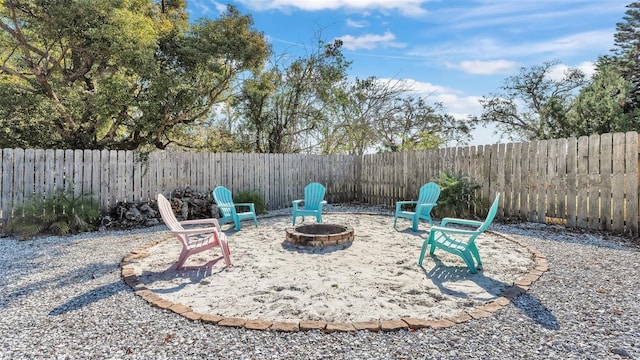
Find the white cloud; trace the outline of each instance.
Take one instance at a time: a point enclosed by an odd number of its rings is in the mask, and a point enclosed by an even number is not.
[[[465,118],[470,115],[479,115],[482,111],[482,107],[478,101],[482,98],[478,96],[462,96],[452,93],[438,94],[434,97],[445,106],[446,112],[456,116],[456,118]]]
[[[369,11],[373,10],[390,11],[395,10],[407,16],[418,16],[426,14],[426,10],[420,6],[429,1],[425,0],[321,0],[323,1],[315,0],[239,0],[240,3],[253,10],[258,11],[276,9],[282,10],[291,9],[296,9],[308,11],[331,10],[342,9],[360,11]]]
[[[462,61],[457,64],[446,63],[447,67],[459,69],[467,73],[472,74],[488,75],[495,74],[508,74],[517,69],[518,63],[512,61],[502,60],[487,61],[475,60],[465,60],[467,61]]]
[[[550,69],[548,76],[550,79],[558,81],[563,79],[567,70],[570,68],[576,68],[580,70],[589,78],[595,73],[595,63],[588,61],[587,62],[583,62],[575,66],[568,66],[563,64],[559,64]]]
[[[395,35],[387,30],[383,35],[371,34],[367,34],[360,36],[345,35],[338,38],[343,41],[343,47],[348,50],[367,49],[373,49],[381,47],[389,47],[402,48],[407,45],[404,43],[395,42]]]
[[[437,85],[427,82],[418,81],[413,79],[396,79],[382,78],[378,81],[392,83],[415,93],[416,95],[424,97],[433,102],[440,102],[444,105],[446,112],[460,118],[465,118],[469,115],[477,115],[481,113],[482,108],[478,101],[482,97],[476,96],[463,96],[462,91],[457,90],[444,86]]]
[[[203,16],[207,14],[210,10],[210,9],[209,5],[201,1],[193,1],[192,6],[193,6],[198,9],[199,15],[199,16]]]
[[[353,20],[349,18],[349,19],[346,20],[346,25],[349,27],[358,28],[362,28],[367,26],[370,24],[366,21],[359,21]]]
[[[227,9],[227,5],[216,1],[212,1],[212,2],[214,5],[214,6],[219,13],[222,13],[226,11]]]
[[[391,79],[383,78],[379,81],[386,82],[395,82],[401,87],[420,94],[424,96],[428,96],[439,93],[441,94],[453,91],[445,87],[432,84],[427,82],[423,82],[412,79]]]
[[[426,47],[416,47],[410,54],[430,58],[473,58],[481,60],[491,58],[515,58],[526,57],[530,58],[536,56],[548,59],[559,58],[575,55],[579,55],[586,50],[599,50],[603,53],[608,51],[613,45],[613,33],[609,30],[584,32],[558,38],[515,43],[506,43],[489,37],[475,38],[470,38],[465,41],[443,43]]]
[[[378,81],[392,83],[408,89],[416,93],[415,95],[424,97],[429,102],[434,103],[438,102],[443,104],[445,112],[457,119],[466,120],[470,116],[479,116],[483,109],[479,102],[482,96],[465,96],[462,91],[443,86],[437,85],[427,82],[423,82],[412,79],[396,79],[382,78]],[[480,126],[471,133],[470,145],[492,144],[497,142],[501,139],[492,134],[496,128],[492,125],[484,127]]]
[[[603,31],[593,31],[574,34],[544,42],[525,44],[515,49],[520,53],[527,54],[528,50],[530,54],[551,53],[557,56],[562,55],[576,54],[586,49],[600,49],[607,52],[613,45],[613,33],[609,30]]]

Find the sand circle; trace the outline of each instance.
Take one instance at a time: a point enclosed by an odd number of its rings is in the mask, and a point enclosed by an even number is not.
[[[232,267],[225,267],[222,260],[215,262],[221,255],[219,249],[213,249],[190,257],[184,269],[166,271],[177,259],[182,246],[171,236],[146,250],[148,256],[137,259],[132,264],[135,274],[145,287],[164,299],[191,307],[194,312],[253,320],[258,319],[289,322],[302,321],[350,322],[379,321],[408,317],[435,320],[451,317],[467,309],[493,301],[506,289],[535,266],[534,257],[527,248],[502,235],[486,232],[476,240],[484,267],[483,271],[472,275],[460,257],[438,250],[431,257],[427,255],[421,268],[417,263],[423,242],[428,234],[428,225],[421,224],[419,231],[414,233],[408,220],[398,219],[398,230],[393,229],[393,216],[371,214],[329,213],[323,216],[323,222],[354,227],[355,239],[350,244],[322,247],[293,246],[285,241],[285,230],[291,227],[291,216],[278,216],[259,219],[259,227],[246,223],[238,233],[228,225],[223,226],[231,251]]]

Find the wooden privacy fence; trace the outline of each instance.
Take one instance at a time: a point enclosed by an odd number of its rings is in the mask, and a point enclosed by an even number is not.
[[[176,152],[158,151],[144,156],[134,151],[82,150],[3,149],[2,153],[0,185],[0,219],[9,220],[17,206],[34,194],[46,194],[58,189],[71,190],[75,195],[90,194],[98,201],[104,212],[120,202],[145,202],[156,197],[157,192],[168,195],[174,190],[188,187],[197,192],[211,192],[218,184],[229,188],[234,194],[241,191],[256,191],[262,195],[267,209],[276,209],[291,206],[291,201],[303,197],[303,188],[308,182],[319,181],[327,187],[328,200],[334,202],[351,202],[355,193],[357,156],[330,156],[287,154],[251,154]]]
[[[302,197],[304,185],[315,180],[327,186],[327,200],[331,203],[359,201],[366,204],[393,206],[396,201],[415,199],[421,185],[436,178],[444,171],[463,174],[482,185],[480,195],[491,202],[497,192],[503,193],[499,215],[535,222],[562,222],[571,227],[612,230],[621,233],[638,235],[639,163],[638,133],[630,132],[585,137],[482,146],[475,146],[359,156],[337,155],[193,153],[160,151],[151,153],[144,159],[139,152],[119,151],[6,149],[2,150],[0,185],[0,220],[9,220],[16,206],[35,193],[48,193],[57,188],[70,189],[76,194],[92,193],[105,211],[119,202],[143,202],[154,198],[157,193],[169,195],[171,191],[189,186],[194,190],[210,192],[217,185],[226,186],[235,193],[241,191],[257,191],[263,196],[267,209],[290,207],[292,200]]]
[[[559,222],[571,227],[610,230],[616,232],[638,235],[639,213],[639,157],[638,136],[636,132],[584,136],[585,137],[471,147],[448,148],[425,151],[365,155],[362,162],[361,191],[364,203],[382,203],[391,205],[399,199],[415,199],[422,184],[434,180],[444,171],[465,175],[482,185],[481,196],[491,202],[497,192],[502,193],[499,216],[516,218],[534,222]]]

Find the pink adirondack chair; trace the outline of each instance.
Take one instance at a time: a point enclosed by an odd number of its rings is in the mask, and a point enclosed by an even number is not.
[[[220,247],[226,266],[231,266],[230,252],[228,244],[226,240],[226,236],[221,230],[217,219],[205,219],[178,221],[174,214],[170,203],[162,194],[158,194],[158,207],[163,220],[170,230],[182,244],[183,248],[177,262],[174,265],[176,269],[181,269],[189,256],[212,248],[217,246]],[[213,226],[189,229],[185,229],[182,225],[198,225],[201,224],[212,224]]]

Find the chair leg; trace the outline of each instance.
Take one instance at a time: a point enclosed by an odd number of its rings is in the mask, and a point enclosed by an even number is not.
[[[472,257],[471,253],[467,250],[468,251],[463,251],[460,255],[463,259],[468,267],[470,272],[476,275],[477,271],[477,270]]]
[[[476,268],[480,270],[482,270],[482,264],[478,250],[474,243],[469,246],[469,250],[470,252],[475,258],[477,262],[477,264]]]
[[[418,265],[421,266],[422,266],[423,261],[426,251],[427,248],[431,242],[431,234],[430,237],[426,240],[423,243],[421,251],[419,258]],[[432,244],[430,253],[433,254],[434,249],[435,251],[435,246],[433,245]]]
[[[322,223],[322,218],[321,214],[318,214],[316,217],[317,224],[318,223]]]
[[[397,222],[397,213],[394,217],[394,226],[393,224],[394,229],[397,229],[397,224],[396,226]]]
[[[234,221],[235,230],[238,231],[242,230],[241,229],[240,219],[239,218],[235,218]]]
[[[185,248],[183,248],[179,257],[174,266],[175,266],[176,270],[181,270],[186,260],[189,255],[189,251]]]
[[[228,244],[225,240],[221,239],[219,241],[219,245],[221,249],[224,259],[225,263],[228,267],[232,265],[230,257],[230,249]]]

